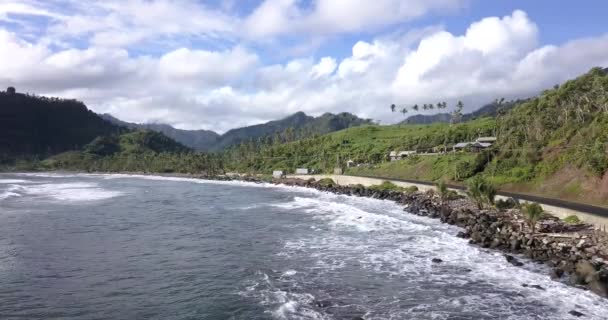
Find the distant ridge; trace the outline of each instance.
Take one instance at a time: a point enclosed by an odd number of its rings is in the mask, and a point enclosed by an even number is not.
[[[320,135],[348,128],[373,123],[368,119],[363,119],[347,112],[336,114],[326,113],[318,117],[309,116],[302,112],[298,112],[285,118],[260,124],[230,130],[222,135],[206,130],[181,130],[165,124],[138,124],[121,121],[109,114],[100,115],[105,119],[114,124],[134,129],[146,129],[161,132],[179,142],[198,151],[220,151],[243,142],[251,140],[270,138],[277,134],[282,135],[289,127],[293,130],[292,135],[297,139],[308,137],[316,134]]]
[[[316,134],[320,135],[361,125],[372,124],[371,119],[362,119],[350,113],[345,112],[337,114],[326,113],[318,117],[309,116],[302,112],[298,112],[283,119],[256,125],[240,128],[230,130],[220,137],[217,143],[212,149],[214,151],[219,151],[248,140],[251,139],[271,138],[276,134],[280,134],[289,128],[293,129],[294,138],[299,139],[312,136]]]
[[[106,113],[101,115],[102,118],[114,124],[126,127],[132,129],[144,129],[163,133],[165,135],[184,145],[197,151],[207,151],[216,143],[220,135],[210,130],[187,130],[177,129],[169,125],[152,123],[148,124],[139,124],[127,122],[118,119],[111,115]]]

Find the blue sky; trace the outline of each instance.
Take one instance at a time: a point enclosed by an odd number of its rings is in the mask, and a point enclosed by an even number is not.
[[[401,107],[446,100],[452,107],[458,99],[464,101],[468,112],[498,97],[514,98],[531,96],[548,87],[576,76],[595,66],[608,66],[608,28],[604,17],[608,3],[598,0],[567,1],[481,0],[252,0],[0,0],[0,86],[13,85],[22,91],[81,99],[96,112],[108,112],[125,120],[139,122],[165,122],[181,128],[200,128],[224,131],[233,127],[263,122],[301,111],[314,115],[346,111],[388,123],[402,120],[386,107],[394,102]]]

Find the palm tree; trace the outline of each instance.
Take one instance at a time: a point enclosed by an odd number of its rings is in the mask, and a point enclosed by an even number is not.
[[[449,201],[449,196],[450,196],[449,192],[450,192],[445,181],[442,180],[437,183],[437,192],[440,198],[442,209]]]
[[[466,193],[469,198],[475,203],[478,209],[483,209],[484,201],[483,191],[484,187],[484,183],[483,179],[479,176],[475,176],[475,177],[469,180],[467,184],[467,188]]]
[[[462,117],[462,111],[464,107],[462,101],[458,101],[456,108],[452,113],[452,117],[451,122],[453,123],[459,123]]]
[[[495,203],[495,198],[497,194],[497,190],[495,186],[493,184],[486,182],[482,193],[484,197],[487,204],[493,206]]]
[[[535,203],[529,203],[527,202],[522,205],[522,212],[526,221],[532,230],[532,234],[536,233],[535,232],[536,223],[540,220],[543,215],[544,210],[539,204]]]
[[[395,112],[396,106],[395,104],[391,104],[390,108],[391,110],[391,112]]]
[[[495,198],[497,194],[497,190],[495,186],[487,181],[481,176],[476,176],[469,180],[467,184],[467,194],[471,200],[475,203],[480,210],[484,208],[484,204],[491,206],[495,204]]]
[[[428,110],[428,108],[427,104],[423,104],[423,110]]]
[[[419,109],[419,107],[416,103],[412,108],[413,110],[418,111]]]
[[[404,107],[401,111],[403,114],[405,118],[406,113],[408,112],[407,108]]]

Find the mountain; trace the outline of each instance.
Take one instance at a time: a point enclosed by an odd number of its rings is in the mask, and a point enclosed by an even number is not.
[[[436,113],[438,114],[426,115],[419,114],[411,116],[399,123],[401,124],[420,124],[443,123],[449,123],[451,119],[450,113]],[[483,106],[479,109],[473,112],[463,115],[462,122],[484,117],[493,117],[497,115],[498,111],[498,105],[495,103],[490,103]],[[507,101],[502,104],[502,111],[506,112],[511,109],[516,105],[527,100],[518,99],[518,100]]]
[[[207,130],[186,130],[178,129],[166,124],[157,124],[153,123],[147,124],[139,124],[122,121],[109,114],[102,114],[101,117],[110,122],[115,124],[133,129],[142,129],[160,132],[180,143],[197,151],[208,151],[217,141],[220,136],[215,132]]]
[[[217,143],[213,146],[212,150],[217,151],[223,150],[228,147],[233,146],[250,139],[267,139],[272,138],[276,135],[286,134],[288,129],[292,128],[293,132],[287,133],[293,136],[291,140],[298,139],[315,135],[320,135],[352,127],[364,125],[373,123],[368,119],[363,119],[349,113],[342,113],[336,114],[326,113],[318,117],[311,117],[302,112],[298,112],[283,119],[246,127],[234,129],[227,132],[218,139]]]
[[[109,123],[87,108],[81,101],[33,96],[15,92],[14,88],[9,88],[8,90],[0,93],[0,161],[22,156],[43,156],[80,148],[99,136],[116,134],[126,132],[125,128]]]
[[[220,151],[245,141],[261,139],[272,138],[276,135],[283,135],[288,128],[292,128],[293,132],[289,133],[292,139],[299,139],[316,134],[320,135],[360,125],[371,124],[371,120],[359,118],[349,113],[332,114],[326,113],[319,117],[311,117],[302,112],[298,112],[283,119],[246,127],[238,128],[230,130],[223,135],[219,135],[213,131],[201,130],[181,130],[165,124],[138,124],[121,121],[109,114],[100,115],[105,119],[115,124],[133,129],[144,129],[161,132],[179,142],[198,151]]]

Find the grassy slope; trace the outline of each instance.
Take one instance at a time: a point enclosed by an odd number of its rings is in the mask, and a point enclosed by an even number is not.
[[[292,170],[299,166],[328,171],[338,163],[343,166],[347,159],[371,165],[365,167],[349,169],[350,173],[354,174],[434,181],[444,179],[460,183],[475,174],[483,175],[503,189],[602,205],[608,205],[608,76],[605,70],[595,68],[586,74],[565,83],[519,105],[497,119],[489,118],[475,120],[452,126],[445,124],[391,126],[368,126],[348,129],[320,137],[265,148],[246,158],[238,157],[236,169],[259,171],[274,169]],[[424,156],[393,163],[387,162],[387,153],[393,150],[424,150],[441,145],[471,140],[478,136],[493,135],[497,133],[498,137],[496,148],[489,154],[463,154],[428,157]]]
[[[408,150],[412,149],[425,150],[445,143],[452,143],[474,138],[480,135],[490,135],[494,129],[494,120],[486,118],[452,126],[445,124],[392,126],[365,126],[351,128],[314,138],[302,140],[290,143],[274,145],[248,155],[246,150],[236,151],[228,156],[234,160],[228,164],[230,169],[245,171],[249,170],[266,172],[276,169],[291,171],[298,167],[304,167],[329,172],[336,166],[337,161],[342,164],[351,159],[359,163],[381,163],[387,161],[388,153],[393,150]]]

